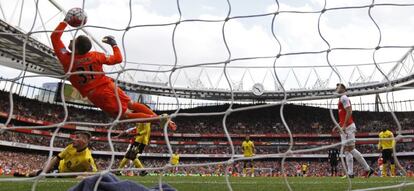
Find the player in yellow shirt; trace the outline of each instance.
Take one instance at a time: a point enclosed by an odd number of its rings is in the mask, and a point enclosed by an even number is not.
[[[67,172],[96,172],[97,168],[93,158],[91,152],[88,147],[91,138],[91,134],[88,132],[76,132],[71,144],[70,144],[62,151],[56,156],[52,158],[49,164],[45,167],[44,172],[48,173],[52,171],[56,170],[60,173]],[[35,176],[40,174],[44,170],[38,170],[38,171],[27,174],[24,176]]]
[[[386,128],[384,128],[379,134],[379,138],[378,149],[382,151],[383,165],[382,173],[382,177],[386,177],[387,175],[387,170],[389,163],[390,165],[390,172],[391,176],[395,176],[396,174],[395,169],[395,165],[393,155],[393,148],[395,147],[395,143],[394,136],[392,132]]]
[[[177,152],[173,154],[171,158],[171,164],[174,165],[178,165],[179,163],[179,161],[180,157],[178,153]]]
[[[242,143],[242,149],[244,157],[251,157],[255,155],[255,150],[254,143],[251,141],[249,136],[247,135]],[[246,160],[248,161],[244,161],[243,172],[243,176],[246,176],[247,167],[251,169],[251,176],[254,177],[254,167],[253,160]]]
[[[127,129],[127,130],[114,137],[115,138],[119,138],[123,136],[132,136],[130,143],[124,157],[121,161],[119,166],[119,170],[125,167],[126,163],[130,160],[132,160],[135,167],[138,168],[144,168],[144,167],[139,159],[138,157],[137,159],[137,154],[142,154],[146,146],[149,144],[151,131],[151,123],[137,123],[135,127]],[[144,176],[148,174],[146,171],[141,171],[139,176]],[[119,174],[121,173],[116,173]]]
[[[178,153],[178,151],[177,151],[173,154],[172,154],[170,163],[174,166],[175,166],[173,169],[173,173],[175,173],[179,170],[178,169],[177,165],[179,165],[179,161],[180,157]]]
[[[306,174],[308,170],[308,164],[304,163],[303,163],[301,167],[302,172],[302,176],[306,176]]]

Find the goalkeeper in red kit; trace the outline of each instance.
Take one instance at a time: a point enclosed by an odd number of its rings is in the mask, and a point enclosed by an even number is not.
[[[115,91],[115,84],[112,79],[106,76],[103,72],[103,65],[114,65],[122,62],[123,59],[119,48],[113,36],[105,36],[102,41],[112,47],[113,51],[113,55],[107,56],[103,53],[94,51],[90,51],[92,44],[89,38],[83,35],[79,35],[75,40],[71,40],[69,44],[69,50],[67,50],[61,39],[63,32],[67,25],[68,17],[66,17],[64,21],[60,23],[51,35],[51,39],[54,51],[56,55],[63,67],[65,72],[81,72],[85,71],[90,72],[102,72],[87,74],[83,73],[70,75],[69,80],[74,87],[80,92],[83,97],[87,97],[93,104],[112,116],[117,116],[119,112],[119,107],[121,110],[122,118],[130,119],[135,118],[153,118],[159,116],[144,105],[133,101],[128,96],[118,86],[116,90],[118,92],[121,108],[118,104]],[[169,121],[168,126],[171,130],[176,130],[175,122]],[[74,52],[74,58],[72,67],[70,67],[71,63],[72,51]],[[163,118],[161,121],[163,126],[167,120]],[[148,120],[147,122],[153,121],[155,120]],[[71,50],[73,46],[75,49]]]

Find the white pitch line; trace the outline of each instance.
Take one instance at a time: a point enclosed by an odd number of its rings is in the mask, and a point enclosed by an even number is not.
[[[263,181],[251,181],[251,179],[247,179],[246,182],[236,181],[230,181],[231,184],[237,185],[237,184],[241,185],[245,185],[266,184],[266,183],[273,184],[285,185],[286,184],[282,181],[267,181],[269,182]],[[224,180],[222,181],[170,181],[166,180],[163,182],[173,184],[227,184]],[[325,184],[328,182],[320,181],[289,181],[290,184],[295,185],[314,185]],[[404,183],[401,181],[352,181],[352,184],[357,184],[378,183]],[[50,183],[58,183],[62,182],[71,183],[77,183],[81,181],[82,180],[55,180],[49,179],[47,180],[42,180],[39,182]],[[143,180],[141,181],[133,179],[122,179],[125,180],[130,180],[139,183],[156,183],[159,181],[157,180],[152,180],[154,181],[147,180]],[[348,183],[344,180],[345,181],[329,181],[329,184],[346,184]],[[411,181],[407,181],[407,183],[414,183]]]

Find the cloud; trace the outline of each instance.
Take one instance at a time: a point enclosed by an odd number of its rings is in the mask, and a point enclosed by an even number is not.
[[[127,60],[131,62],[163,64],[166,66],[151,66],[128,63],[125,68],[160,70],[169,69],[174,62],[172,43],[172,34],[174,25],[154,27],[140,27],[129,29],[122,43],[123,32],[94,28],[87,28],[98,40],[107,34],[114,35],[120,44],[125,46]],[[176,31],[175,42],[179,65],[226,61],[228,53],[223,40],[222,31],[223,22],[208,23],[202,22],[185,22],[179,24]],[[333,10],[322,14],[320,27],[322,35],[332,47],[375,47],[379,38],[379,34],[374,24],[368,15],[368,9]],[[271,32],[272,15],[266,17],[231,19],[225,24],[225,35],[232,58],[264,56],[275,56],[279,51],[279,47]],[[319,13],[307,14],[282,13],[277,15],[274,26],[275,33],[281,44],[283,53],[314,51],[327,49],[327,45],[318,34],[318,21]],[[377,6],[372,9],[372,15],[381,28],[382,45],[414,45],[413,30],[408,23],[412,23],[414,19],[412,15],[413,7],[385,7]],[[130,17],[128,1],[87,0],[85,6],[89,17],[88,25],[102,26],[119,29],[126,28]],[[139,0],[132,3],[132,25],[171,23],[177,22],[179,17],[175,2],[163,3],[159,1]],[[180,1],[182,10],[182,19],[223,19],[228,11],[226,1]],[[311,68],[278,69],[277,73],[288,88],[298,88],[305,84],[311,88],[317,81],[317,76],[324,80],[330,78],[331,68],[319,68],[315,71]],[[199,68],[186,69],[187,77],[183,72],[174,74],[177,86],[186,87],[191,83],[200,79],[204,87],[219,84],[219,88],[229,88],[222,75],[223,68]],[[229,66],[236,65],[251,66],[250,70],[229,68],[228,70],[234,83],[238,83],[244,74],[244,89],[248,90],[255,83],[263,81],[265,73],[269,73],[269,69],[259,69],[254,66],[272,66],[274,59],[257,59],[253,60],[232,62]],[[276,8],[274,1],[262,0],[253,4],[248,1],[231,1],[232,9],[232,16],[237,15],[275,12]],[[330,63],[336,65],[365,63],[372,62],[373,51],[336,51],[331,52],[329,58]],[[328,65],[325,53],[308,55],[282,56],[277,62],[278,66]],[[280,11],[319,11],[324,7],[324,1],[313,0],[305,3],[301,1],[280,1]],[[123,75],[124,79],[136,81],[167,81],[168,73],[160,74],[145,72],[128,72],[132,78]],[[376,53],[376,61],[398,60],[407,50],[403,49],[382,49]],[[40,1],[39,6],[43,20],[51,19],[58,11],[48,1]],[[27,3],[21,26],[27,32],[33,21],[34,3]],[[369,5],[371,1],[354,1],[327,1],[327,7]],[[341,76],[346,80],[356,80],[360,78],[350,76],[355,67],[340,68]],[[58,1],[65,9],[82,6],[82,0],[70,1]],[[51,31],[63,17],[57,16],[46,23],[46,28]],[[7,7],[6,15],[11,15],[16,3],[2,0],[2,5]],[[272,76],[268,74],[264,82],[267,89],[271,90],[275,88]],[[48,35],[41,33],[34,36],[44,43],[48,43]],[[375,68],[365,66],[364,75],[369,76]],[[332,86],[339,79],[334,75],[328,85]],[[65,33],[63,41],[67,42],[73,37]],[[43,30],[39,19],[34,29]],[[106,67],[107,71],[119,70],[119,67]],[[16,15],[9,22],[17,24]],[[388,71],[393,64],[381,67]],[[382,80],[377,70],[376,78]],[[293,74],[299,76],[297,81]],[[247,74],[252,74],[252,80]]]

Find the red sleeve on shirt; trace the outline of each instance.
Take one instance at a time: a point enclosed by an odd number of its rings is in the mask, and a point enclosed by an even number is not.
[[[108,65],[114,65],[122,62],[123,59],[122,56],[121,52],[118,46],[113,46],[113,55],[107,56],[105,54],[101,54],[103,53],[97,55],[97,59],[101,62],[100,63]]]
[[[65,22],[60,22],[58,26],[56,28],[52,33],[51,35],[51,39],[54,51],[61,63],[64,67],[68,64],[68,61],[70,64],[70,55],[68,54],[69,52],[61,40],[61,35],[62,37],[63,32],[67,25]]]

